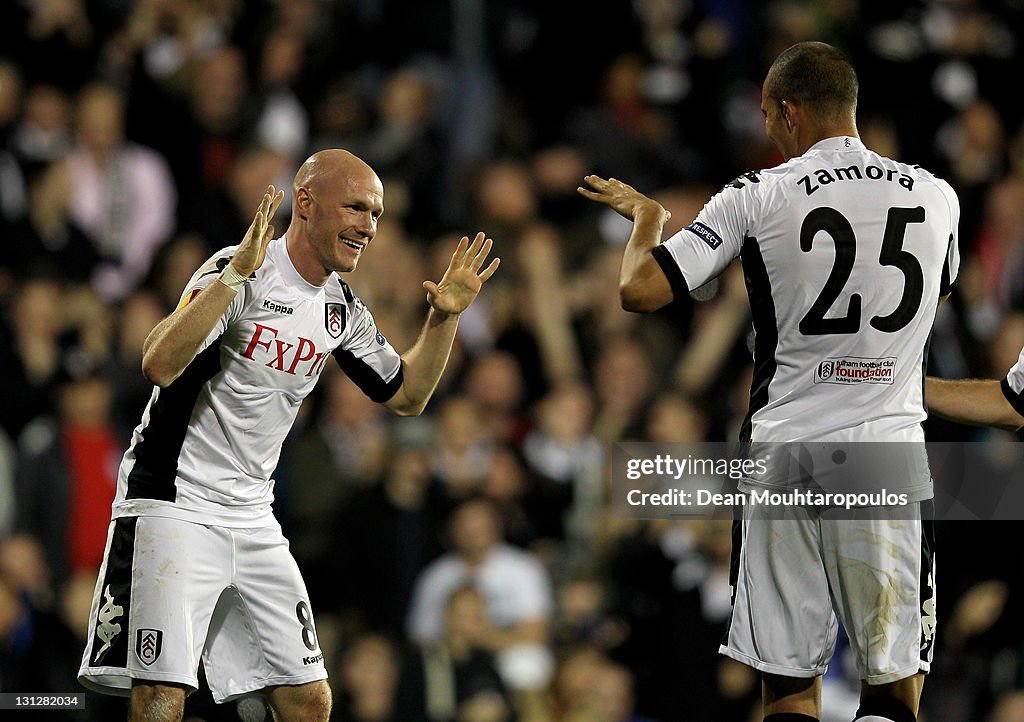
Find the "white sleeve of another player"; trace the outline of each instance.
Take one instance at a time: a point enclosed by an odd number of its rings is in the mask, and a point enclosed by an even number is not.
[[[752,182],[751,178],[758,178],[758,174],[752,172],[728,185],[707,203],[692,223],[675,234],[654,249],[653,255],[668,277],[677,298],[683,289],[692,291],[716,277],[739,255],[745,238],[749,235],[760,204],[758,191],[761,181]]]
[[[229,262],[237,246],[231,246],[220,250],[209,259],[195,272],[181,295],[177,308],[181,308],[188,304],[204,289],[218,279],[221,272]],[[205,349],[222,335],[231,321],[239,317],[245,304],[245,299],[249,289],[248,283],[236,295],[200,348],[199,352]]]
[[[1022,349],[1017,362],[1010,369],[1001,384],[1003,393],[1007,400],[1019,414],[1024,415],[1024,349]]]
[[[939,179],[939,183],[950,209],[950,226],[949,243],[942,275],[940,297],[947,295],[956,284],[958,278],[960,261],[958,246],[958,229],[960,210],[958,197],[950,185]]]

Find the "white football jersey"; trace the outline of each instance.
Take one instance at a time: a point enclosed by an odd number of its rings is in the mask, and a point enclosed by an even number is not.
[[[1024,415],[1024,349],[1022,349],[1017,362],[1011,367],[1006,376],[1002,381],[1001,385],[1004,396],[1017,412]]]
[[[184,373],[166,388],[155,388],[120,466],[112,516],[158,515],[227,526],[260,526],[270,521],[274,482],[271,477],[301,402],[313,388],[330,356],[373,401],[386,401],[400,388],[403,378],[401,358],[376,327],[369,311],[336,274],[322,288],[307,283],[293,266],[283,238],[270,242],[264,264],[239,292]],[[182,296],[183,305],[216,279],[237,247],[226,247],[195,273]]]
[[[924,441],[921,423],[926,417],[922,385],[927,348],[938,300],[950,291],[958,273],[957,228],[960,205],[950,185],[919,167],[893,161],[867,149],[858,138],[842,136],[820,141],[804,154],[774,168],[742,175],[710,200],[693,223],[653,250],[678,296],[717,277],[736,256],[741,257],[755,329],[754,374],[743,439],[758,442],[823,441]]]

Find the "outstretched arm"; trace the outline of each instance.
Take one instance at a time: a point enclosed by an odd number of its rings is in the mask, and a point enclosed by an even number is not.
[[[424,327],[416,343],[402,355],[403,373],[402,385],[392,398],[383,404],[393,413],[404,416],[412,416],[420,414],[434,391],[447,363],[461,314],[475,299],[483,284],[491,277],[498,267],[501,259],[495,258],[484,270],[480,270],[492,247],[492,243],[481,231],[470,244],[468,237],[463,237],[458,245],[447,270],[439,283],[424,281],[423,286],[427,293],[427,300],[431,307]]]
[[[144,341],[142,371],[148,380],[161,387],[169,386],[185,369],[195,357],[203,343],[225,312],[246,278],[263,263],[269,241],[273,238],[273,227],[268,224],[283,199],[283,192],[276,192],[273,186],[269,186],[245,237],[219,279],[201,291],[195,299],[182,305],[158,324]]]
[[[671,214],[656,201],[640,193],[630,186],[613,178],[606,180],[594,175],[588,175],[583,179],[593,190],[580,187],[576,190],[586,198],[606,205],[634,223],[633,229],[624,252],[620,273],[619,293],[623,310],[638,312],[651,312],[672,302],[674,294],[668,279],[650,251],[661,242],[663,229]]]
[[[1000,382],[996,380],[948,380],[931,377],[926,377],[926,399],[930,412],[947,419],[960,423],[981,426],[991,426],[1007,430],[1014,431],[1024,426],[1024,416],[1017,412],[1003,394]]]

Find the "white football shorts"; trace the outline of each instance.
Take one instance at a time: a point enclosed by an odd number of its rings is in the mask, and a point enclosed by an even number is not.
[[[182,684],[195,691],[200,657],[214,699],[220,703],[269,686],[299,684],[327,678],[304,582],[278,525],[254,529],[241,529],[210,526],[162,517],[120,517],[110,524],[104,561],[93,600],[89,636],[78,678],[83,685],[102,693],[129,696],[133,679]]]
[[[794,677],[812,677],[824,674],[834,651],[839,617],[847,633],[861,678],[871,685],[885,684],[929,670],[935,635],[934,539],[931,520],[878,518],[886,513],[876,508],[858,510],[858,518],[832,518],[836,514],[813,507],[789,507],[785,519],[778,519],[779,511],[745,506],[742,521],[734,522],[732,573],[733,609],[721,653],[766,673]],[[900,515],[910,516],[905,508]]]

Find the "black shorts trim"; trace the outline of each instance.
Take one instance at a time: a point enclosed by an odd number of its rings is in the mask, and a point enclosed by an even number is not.
[[[919,588],[920,600],[921,628],[920,661],[925,664],[930,664],[933,653],[936,629],[935,558],[935,535],[933,517],[932,501],[921,501],[921,558]]]
[[[129,621],[131,614],[132,581],[136,532],[138,517],[123,517],[115,520],[103,580],[98,590],[99,596],[97,619],[93,620],[93,634],[89,653],[88,666],[124,668],[127,664],[129,641]]]

